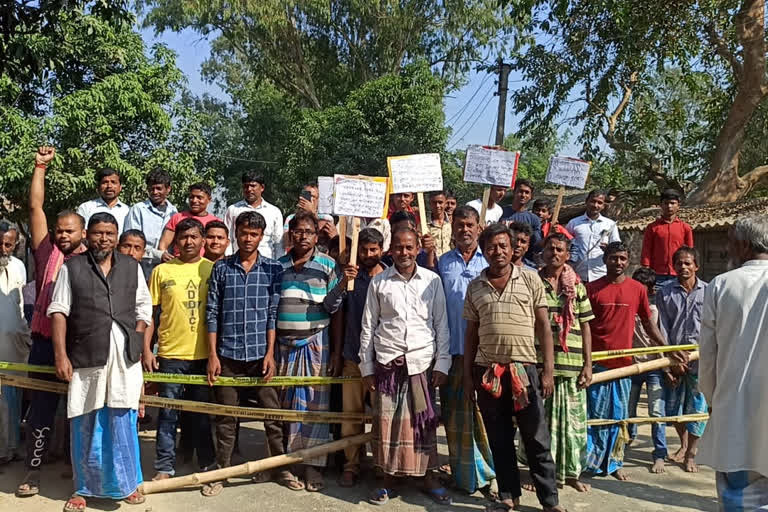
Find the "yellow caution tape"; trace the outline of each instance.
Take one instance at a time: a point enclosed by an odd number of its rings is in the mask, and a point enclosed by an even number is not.
[[[276,387],[322,385],[356,382],[362,380],[358,377],[310,377],[276,376],[266,383],[262,378],[252,377],[225,377],[219,376],[213,385],[218,386],[249,387],[262,387],[267,386]],[[207,376],[203,375],[194,375],[172,374],[155,372],[151,373],[144,372],[144,382],[208,385]],[[34,365],[20,363],[0,362],[0,370],[20,371],[55,374],[55,368],[50,366]]]
[[[647,347],[637,348],[617,350],[597,351],[592,353],[592,360],[597,361],[639,355],[659,354],[668,352],[687,351],[697,350],[699,347],[695,343],[686,345]]]
[[[370,422],[370,416],[354,413],[302,411],[231,406],[185,400],[143,395],[139,402],[147,406],[172,409],[206,414],[237,417],[261,421],[265,420],[308,423],[357,423]],[[6,374],[0,374],[0,379],[4,385],[57,393],[66,394],[68,385],[62,382],[48,381]]]

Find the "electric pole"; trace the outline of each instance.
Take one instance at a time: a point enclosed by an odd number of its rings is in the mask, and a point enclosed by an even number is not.
[[[508,87],[508,79],[511,68],[511,64],[505,64],[500,56],[499,61],[499,73],[498,90],[497,94],[499,98],[498,109],[495,146],[502,146],[504,141],[505,118]]]

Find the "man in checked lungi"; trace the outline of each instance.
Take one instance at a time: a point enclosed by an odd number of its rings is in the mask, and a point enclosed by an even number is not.
[[[447,382],[440,390],[442,419],[445,427],[449,456],[449,468],[456,486],[470,493],[489,486],[496,477],[485,428],[477,406],[464,396],[463,380],[464,336],[467,322],[462,317],[467,286],[489,265],[477,243],[480,230],[479,214],[473,207],[461,206],[454,210],[452,229],[456,248],[441,256],[438,263],[438,272],[441,278],[446,298],[452,363]]]
[[[67,412],[70,423],[71,454],[75,491],[64,507],[65,511],[85,510],[86,497],[111,498],[133,504],[144,503],[144,498],[137,488],[142,482],[137,426],[138,408],[143,379],[140,357],[142,352],[144,331],[152,319],[151,299],[142,270],[137,261],[115,251],[118,238],[118,223],[110,213],[100,212],[90,216],[87,232],[88,251],[69,260],[60,269],[47,315],[51,317],[56,373],[61,380],[69,382]]]
[[[385,476],[382,485],[369,495],[369,502],[381,506],[395,496],[394,477],[425,477],[424,490],[437,504],[451,504],[451,497],[436,477],[437,461],[436,430],[439,418],[431,405],[430,388],[445,384],[450,367],[449,334],[444,291],[439,276],[415,263],[420,249],[420,236],[410,227],[401,227],[393,232],[390,249],[394,264],[373,278],[368,288],[360,339],[360,370],[367,388],[373,393],[373,442],[374,464]]]

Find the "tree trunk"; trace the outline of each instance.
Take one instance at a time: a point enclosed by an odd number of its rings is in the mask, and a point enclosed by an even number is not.
[[[741,66],[732,66],[737,59],[721,46],[717,52],[731,64],[737,91],[727,117],[719,133],[709,169],[703,180],[689,197],[688,202],[693,204],[718,203],[735,201],[745,196],[768,175],[768,166],[761,166],[739,177],[739,158],[746,127],[760,104],[768,95],[768,80],[766,76],[765,0],[744,0],[740,10],[734,18],[737,36],[743,48],[743,62]]]

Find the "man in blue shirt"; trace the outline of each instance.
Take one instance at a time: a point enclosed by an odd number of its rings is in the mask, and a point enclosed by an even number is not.
[[[170,219],[177,211],[176,207],[166,199],[171,191],[171,177],[167,171],[160,169],[155,169],[147,174],[145,181],[147,188],[148,199],[132,206],[125,219],[124,231],[137,230],[143,232],[146,240],[145,251],[141,263],[142,269],[146,278],[149,278],[154,267],[161,263],[162,251],[157,248],[165,226]]]
[[[445,294],[450,334],[450,351],[452,363],[447,382],[441,389],[441,405],[449,452],[450,469],[456,485],[470,493],[490,485],[495,476],[490,449],[482,422],[476,422],[477,412],[475,404],[463,395],[463,370],[464,336],[467,321],[463,319],[464,302],[468,285],[489,265],[477,244],[480,231],[480,219],[476,210],[468,206],[460,206],[453,213],[452,228],[456,247],[442,256],[438,263],[438,272],[441,277]],[[468,432],[472,434],[468,439],[464,434]]]
[[[209,384],[213,383],[219,375],[229,377],[237,376],[262,377],[268,381],[275,375],[275,340],[277,311],[283,272],[282,267],[277,261],[259,255],[258,251],[266,226],[265,218],[256,211],[245,211],[238,216],[235,223],[238,252],[215,263],[210,279],[206,311],[209,344],[208,375]],[[217,385],[214,389],[217,404],[237,406],[247,393],[263,408],[280,409],[277,388],[268,386],[236,388]],[[215,416],[216,461],[219,467],[229,467],[236,439],[237,419],[231,416]],[[282,424],[272,421],[264,421],[267,443],[267,456],[284,455]],[[294,490],[304,489],[301,483],[288,469],[278,472],[278,483]],[[206,496],[219,495],[225,482],[219,481],[204,485],[202,492]],[[256,475],[254,481],[266,481],[266,475]]]
[[[677,279],[664,284],[657,294],[657,305],[661,327],[670,345],[697,344],[701,328],[701,320],[705,291],[707,283],[697,278],[698,264],[698,252],[692,247],[682,246],[673,254],[673,263]],[[706,400],[698,385],[698,363],[694,362],[672,366],[666,375],[665,392],[666,416],[672,416],[705,413],[709,410]],[[682,464],[686,472],[699,472],[695,460],[698,442],[705,429],[706,421],[673,424],[681,440],[681,448],[669,459]]]

